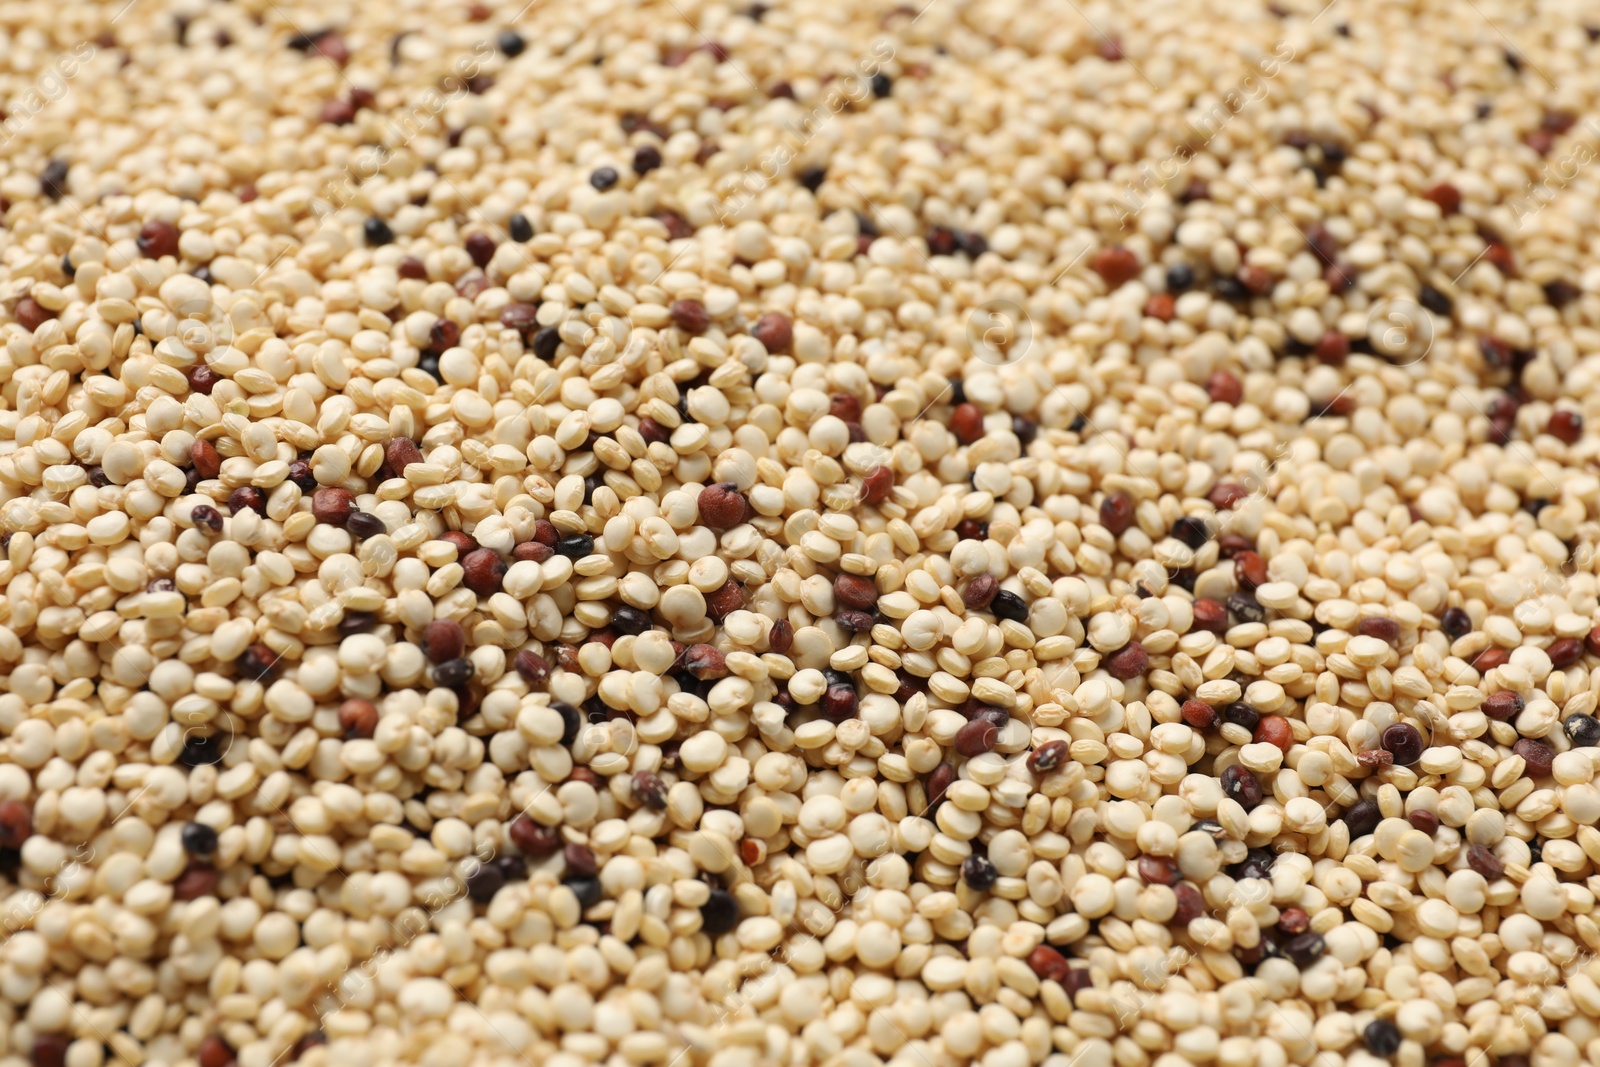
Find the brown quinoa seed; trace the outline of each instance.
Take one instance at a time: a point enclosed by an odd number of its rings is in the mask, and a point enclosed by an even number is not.
[[[862,405],[858,398],[849,394],[840,393],[830,397],[829,414],[848,424],[859,424],[862,412]]]
[[[961,755],[968,758],[973,758],[991,751],[998,740],[999,731],[993,723],[985,719],[976,719],[969,722],[958,731],[954,740],[954,748]]]
[[[1509,661],[1509,654],[1504,648],[1493,646],[1477,654],[1471,662],[1471,666],[1480,673],[1484,673],[1504,665]]]
[[[664,811],[667,803],[667,787],[658,774],[650,771],[639,771],[632,777],[631,790],[634,799],[644,806],[655,811]]]
[[[1099,250],[1093,258],[1092,265],[1094,271],[1100,275],[1108,289],[1117,289],[1137,276],[1140,268],[1138,260],[1134,253],[1121,246],[1112,246]]]
[[[1400,626],[1392,619],[1369,615],[1362,618],[1358,624],[1357,631],[1360,635],[1373,637],[1392,645],[1398,642],[1400,635]]]
[[[25,329],[31,332],[36,331],[46,322],[55,317],[41,305],[31,297],[25,296],[18,301],[14,313],[17,322]]]
[[[751,330],[751,335],[764,346],[769,353],[778,354],[788,352],[792,342],[793,334],[791,321],[786,315],[776,312],[767,312],[758,318]]]
[[[1198,889],[1184,881],[1173,888],[1177,903],[1171,922],[1181,926],[1186,926],[1205,913],[1204,900]]]
[[[1305,932],[1309,927],[1309,916],[1304,909],[1297,907],[1289,907],[1281,911],[1277,927],[1283,933],[1292,936],[1297,936]]]
[[[220,472],[221,464],[221,459],[213,445],[207,441],[196,441],[191,449],[191,462],[195,471],[199,473],[202,478],[216,478]]]
[[[1324,364],[1331,366],[1343,366],[1350,352],[1349,340],[1345,335],[1335,330],[1330,330],[1323,333],[1318,339],[1315,345],[1315,353],[1318,360]]]
[[[560,837],[554,828],[538,823],[523,812],[514,817],[509,825],[508,835],[513,845],[525,854],[536,857],[549,855],[560,849]]]
[[[683,669],[696,678],[703,681],[726,677],[728,673],[725,658],[715,647],[707,644],[696,644],[685,649],[681,660]]]
[[[339,725],[347,737],[360,738],[371,738],[377,726],[378,711],[371,701],[359,698],[350,698],[341,703],[338,714]]]
[[[698,505],[701,521],[713,529],[728,529],[744,522],[748,511],[748,506],[745,498],[733,483],[718,483],[707,487],[700,491]]]
[[[1430,836],[1438,830],[1440,824],[1437,815],[1428,811],[1419,809],[1409,813],[1407,819],[1414,828]]]
[[[421,637],[421,645],[429,661],[436,664],[460,657],[463,653],[465,646],[465,635],[459,623],[453,620],[437,619],[424,626]]]
[[[697,300],[683,299],[674,302],[669,309],[673,325],[691,335],[700,335],[710,326],[710,317],[703,303]]]
[[[191,901],[204,896],[215,896],[219,879],[217,871],[208,864],[192,861],[173,884],[174,898],[181,901]]]
[[[1027,761],[1027,768],[1035,774],[1047,774],[1061,767],[1068,757],[1068,746],[1063,740],[1053,740],[1045,743],[1031,753]]]
[[[863,505],[877,506],[888,500],[892,492],[894,484],[894,474],[890,467],[879,465],[869,470],[863,479],[860,499]]]
[[[318,522],[340,527],[344,526],[354,508],[354,494],[345,489],[337,487],[323,487],[316,490],[312,499],[312,512]]]
[[[1516,742],[1511,751],[1524,760],[1526,777],[1541,778],[1548,777],[1552,770],[1555,754],[1544,742],[1536,739],[1524,738]]]
[[[1248,591],[1254,590],[1267,582],[1268,578],[1266,563],[1256,551],[1245,550],[1234,555],[1234,577],[1240,589]]]
[[[1470,868],[1491,881],[1499,879],[1504,874],[1504,865],[1489,848],[1481,844],[1471,844],[1467,852],[1467,861]]]
[[[1120,536],[1130,528],[1134,519],[1134,504],[1130,497],[1122,493],[1113,493],[1103,499],[1099,508],[1100,523],[1115,536]]]
[[[1205,730],[1216,724],[1218,717],[1214,708],[1210,704],[1199,700],[1191,699],[1183,702],[1180,713],[1185,723],[1196,730]]]
[[[983,417],[978,408],[970,403],[957,404],[950,415],[950,429],[960,443],[966,445],[974,444],[983,434]]]
[[[179,230],[172,223],[164,220],[151,220],[141,228],[136,242],[141,253],[153,259],[165,256],[177,256],[179,251]]]
[[[1173,886],[1182,878],[1181,873],[1175,861],[1169,857],[1144,855],[1139,858],[1137,866],[1141,880],[1148,885]]]
[[[1577,444],[1582,435],[1584,420],[1580,414],[1566,409],[1561,409],[1551,414],[1544,431],[1567,445]]]
[[[390,472],[394,476],[404,476],[406,469],[412,465],[424,462],[424,457],[417,444],[408,438],[393,438],[385,447],[385,460]]]
[[[1149,656],[1141,644],[1135,640],[1109,656],[1105,661],[1106,669],[1115,677],[1125,681],[1142,675],[1149,667]]]
[[[1233,510],[1251,495],[1249,490],[1241,484],[1232,482],[1222,482],[1213,487],[1207,495],[1208,501],[1220,511]]]
[[[1174,316],[1176,302],[1174,297],[1169,293],[1162,292],[1152,295],[1146,302],[1142,312],[1147,316],[1165,322],[1170,322]]]
[[[462,582],[470,590],[480,596],[491,596],[500,591],[503,578],[507,572],[507,564],[497,552],[488,548],[480,548],[471,552],[461,560],[464,573]]]
[[[878,600],[878,592],[871,580],[863,576],[841,573],[834,580],[834,592],[836,601],[846,607],[861,610],[869,609],[875,606]]]
[[[794,638],[794,627],[787,619],[779,619],[772,624],[768,634],[769,648],[775,653],[782,655],[787,654],[792,646]]]
[[[12,799],[0,802],[0,848],[15,850],[20,848],[32,833],[32,813],[28,806],[20,800]]]
[[[1027,963],[1037,977],[1045,981],[1059,982],[1066,978],[1069,966],[1065,957],[1056,949],[1047,945],[1040,945],[1028,955]]]
[[[1195,600],[1192,608],[1194,620],[1192,629],[1220,634],[1226,632],[1228,625],[1228,617],[1227,608],[1218,600],[1207,598],[1200,598]]]
[[[708,614],[719,622],[730,614],[743,608],[745,599],[743,590],[736,581],[730,580],[713,592],[705,597]]]
[[[530,688],[543,688],[549,680],[551,669],[547,659],[531,650],[524,650],[518,654],[514,662],[514,668],[517,673]]]
[[[1440,183],[1427,189],[1423,194],[1424,198],[1436,204],[1444,215],[1450,215],[1459,211],[1462,201],[1462,196],[1459,190],[1453,185],[1449,183]]]
[[[966,607],[973,610],[987,610],[999,591],[999,583],[992,575],[982,574],[971,580],[961,594]]]
[[[1564,669],[1578,663],[1584,654],[1585,647],[1582,640],[1575,638],[1562,638],[1551,644],[1545,651],[1555,669]]]
[[[1243,400],[1243,387],[1237,376],[1227,370],[1219,370],[1212,373],[1206,381],[1206,390],[1209,397],[1214,402],[1232,405],[1238,405]]]
[[[477,541],[469,535],[460,531],[447,531],[439,536],[439,540],[452,545],[456,550],[458,560],[463,558],[471,552],[476,550],[479,546]]]
[[[1256,729],[1254,739],[1256,743],[1271,744],[1287,754],[1293,743],[1293,732],[1287,720],[1279,716],[1263,716]]]
[[[70,1046],[70,1040],[66,1035],[57,1033],[43,1033],[34,1038],[30,1058],[33,1067],[65,1067],[67,1053]]]
[[[196,1057],[200,1067],[226,1067],[236,1061],[233,1049],[217,1034],[208,1034],[200,1043],[196,1053]]]
[[[1520,695],[1512,691],[1504,690],[1487,695],[1481,707],[1482,712],[1494,721],[1509,722],[1524,710],[1526,703]]]

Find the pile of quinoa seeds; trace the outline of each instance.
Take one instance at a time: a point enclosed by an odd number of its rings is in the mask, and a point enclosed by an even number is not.
[[[1600,1063],[1600,562],[1600,261],[1600,12],[1579,4],[1368,0],[1009,0],[698,2],[15,0],[0,12],[0,1067],[827,1066],[850,1067],[1575,1067]]]

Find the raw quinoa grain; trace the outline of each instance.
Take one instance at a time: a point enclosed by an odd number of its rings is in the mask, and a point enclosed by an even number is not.
[[[1600,271],[1593,263],[1594,37],[1569,5],[1219,4],[1033,5],[416,5],[21,4],[4,14],[6,173],[0,177],[0,1022],[10,1062],[56,1067],[318,1064],[1117,1067],[1568,1067],[1599,1062],[1600,487],[1590,426],[1600,414]]]

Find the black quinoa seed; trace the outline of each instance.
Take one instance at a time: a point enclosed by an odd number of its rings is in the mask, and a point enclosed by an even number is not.
[[[559,539],[555,547],[556,553],[573,560],[580,559],[591,554],[594,549],[594,538],[588,534],[576,534]]]
[[[1264,622],[1266,617],[1265,610],[1252,595],[1244,593],[1236,593],[1228,596],[1226,603],[1228,609],[1240,622],[1249,623],[1255,623]]]
[[[1396,723],[1386,728],[1380,738],[1381,747],[1391,753],[1395,764],[1401,766],[1409,766],[1421,758],[1425,744],[1420,732],[1408,723]]]
[[[573,875],[563,879],[562,884],[572,890],[577,897],[582,909],[587,910],[600,902],[603,896],[602,887],[598,876],[585,876]]]
[[[999,619],[1023,622],[1027,619],[1029,611],[1028,606],[1024,600],[1016,594],[1005,590],[997,592],[988,609]]]
[[[387,533],[387,526],[380,518],[372,513],[353,510],[346,521],[345,528],[350,534],[359,540],[364,540]]]
[[[1381,811],[1373,800],[1360,800],[1343,815],[1351,840],[1371,834],[1382,820]]]
[[[635,150],[632,162],[632,168],[637,175],[644,175],[662,166],[662,157],[659,149],[652,145],[643,145]]]
[[[394,234],[390,226],[382,219],[374,216],[366,219],[363,227],[364,237],[367,244],[371,246],[380,246],[390,244],[394,239]]]
[[[730,932],[737,927],[740,917],[740,912],[736,898],[728,890],[713,887],[706,903],[701,906],[702,930],[711,936],[718,936]]]
[[[223,759],[228,749],[227,738],[220,736],[198,736],[192,735],[186,739],[178,760],[189,767],[205,765],[215,765]]]
[[[376,216],[372,216],[362,223],[362,237],[366,237],[366,243],[373,246],[386,245],[395,239],[395,231],[389,228],[389,224]]]
[[[469,897],[475,902],[487,904],[492,901],[495,895],[506,883],[505,870],[496,863],[489,863],[480,865],[466,877],[466,886]]]
[[[998,873],[992,862],[984,855],[971,855],[962,864],[962,879],[971,888],[978,891],[984,891],[993,886],[998,877]]]
[[[650,629],[650,619],[647,613],[637,608],[625,605],[615,609],[612,616],[611,629],[623,635],[638,635]]]
[[[1223,276],[1213,280],[1213,291],[1218,298],[1232,303],[1242,303],[1249,299],[1249,291],[1235,278]]]
[[[1570,716],[1562,726],[1574,746],[1587,747],[1600,746],[1600,720],[1590,715],[1581,713]]]
[[[1461,607],[1451,607],[1445,611],[1440,620],[1441,629],[1452,638],[1458,638],[1470,632],[1472,628],[1470,616]]]
[[[1362,1041],[1368,1051],[1374,1055],[1387,1058],[1392,1056],[1401,1048],[1402,1036],[1395,1023],[1385,1019],[1378,1019],[1368,1024],[1362,1034]]]
[[[440,664],[434,668],[434,680],[440,687],[457,688],[467,683],[474,675],[475,669],[471,660],[464,658],[456,658]]]
[[[1249,878],[1270,879],[1275,857],[1271,852],[1264,849],[1250,849],[1244,861],[1232,869],[1232,876],[1239,879]]]
[[[582,715],[576,707],[569,703],[561,701],[556,701],[550,706],[563,718],[563,733],[560,744],[569,745],[573,743],[583,725]]]
[[[1284,947],[1285,956],[1303,970],[1315,964],[1322,956],[1326,949],[1326,943],[1322,935],[1314,932],[1307,932],[1292,939]]]
[[[1223,722],[1244,728],[1253,734],[1260,723],[1260,713],[1250,704],[1243,701],[1236,701],[1227,705],[1222,709],[1221,716]]]
[[[69,166],[64,160],[52,159],[46,165],[39,178],[42,193],[49,199],[58,200],[65,195]]]
[[[181,833],[181,842],[186,852],[192,855],[209,855],[215,852],[218,842],[218,836],[216,830],[205,824],[198,822],[190,822],[185,824]]]
[[[1252,772],[1240,765],[1234,763],[1224,770],[1220,780],[1224,794],[1237,802],[1247,811],[1251,810],[1259,804],[1263,798],[1262,786]]]
[[[557,354],[561,341],[557,328],[553,326],[548,326],[540,329],[534,334],[531,347],[534,355],[541,360],[548,361],[552,360]]]
[[[1170,532],[1173,537],[1194,550],[1203,546],[1209,538],[1210,532],[1204,520],[1193,516],[1184,516],[1175,521]]]
[[[1548,302],[1551,306],[1559,308],[1563,307],[1579,297],[1581,293],[1579,289],[1570,283],[1561,280],[1557,280],[1545,284],[1543,288]]]
[[[1445,317],[1453,316],[1454,304],[1450,297],[1434,287],[1424,284],[1421,288],[1419,294],[1419,302],[1425,309],[1434,314]]]

